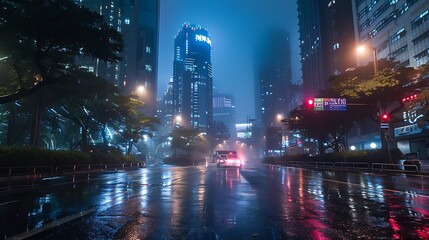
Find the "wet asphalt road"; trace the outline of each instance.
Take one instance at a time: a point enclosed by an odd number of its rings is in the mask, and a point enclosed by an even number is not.
[[[231,168],[218,168],[214,165],[185,167],[159,166],[125,172],[91,175],[70,176],[23,182],[14,187],[0,188],[0,237],[15,239],[27,238],[32,239],[429,239],[429,178],[398,175],[364,174],[280,167],[254,164],[245,166],[242,170]]]

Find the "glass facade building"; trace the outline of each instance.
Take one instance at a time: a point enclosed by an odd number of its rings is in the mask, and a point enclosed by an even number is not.
[[[210,37],[207,30],[199,26],[185,23],[176,36],[174,42],[173,84],[173,103],[175,116],[181,115],[182,127],[199,129],[202,132],[208,132],[212,124],[213,118],[213,90],[212,67],[212,50]]]

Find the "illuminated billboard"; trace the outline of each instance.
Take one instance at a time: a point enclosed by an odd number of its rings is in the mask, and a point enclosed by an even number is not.
[[[314,98],[314,111],[346,111],[347,109],[347,102],[345,98]]]

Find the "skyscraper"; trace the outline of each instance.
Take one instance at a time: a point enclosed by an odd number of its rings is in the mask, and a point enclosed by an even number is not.
[[[259,51],[256,58],[257,74],[256,73],[255,90],[256,102],[255,106],[256,120],[261,121],[263,127],[273,126],[275,125],[279,126],[281,125],[278,118],[278,114],[281,114],[284,119],[287,113],[293,109],[288,109],[288,108],[292,98],[293,98],[292,91],[291,56],[289,35],[285,32],[280,30],[274,30],[267,34],[265,39],[258,49]]]
[[[256,56],[256,60],[257,71],[255,85],[255,90],[256,102],[255,106],[256,120],[256,126],[260,125],[262,131],[265,137],[266,142],[264,151],[268,154],[272,154],[275,152],[280,153],[282,149],[282,125],[281,120],[287,117],[288,112],[293,109],[288,109],[294,97],[292,87],[291,61],[290,40],[288,34],[282,30],[270,30],[265,36],[262,43],[258,47],[259,51]],[[263,145],[259,143],[261,139],[257,137],[253,123],[252,124],[252,143],[257,149]]]
[[[138,95],[145,104],[144,113],[152,117],[156,112],[157,86],[158,60],[158,42],[159,18],[160,0],[128,1],[124,1],[124,37],[124,66],[125,72],[122,83],[126,93],[132,93],[139,87],[144,86],[144,92]]]
[[[145,104],[144,112],[148,115],[154,115],[156,110],[157,77],[158,39],[159,17],[160,0],[129,1],[125,0],[75,0],[78,4],[98,13],[103,16],[108,24],[122,34],[124,42],[124,48],[121,54],[122,61],[117,63],[104,63],[97,60],[87,58],[78,60],[78,64],[82,68],[86,69],[105,79],[121,89],[126,94],[135,93],[138,87],[144,86],[144,91],[138,95]]]
[[[173,98],[174,114],[181,116],[182,126],[189,128],[197,128],[203,132],[207,132],[211,126],[213,119],[212,105],[213,97],[212,68],[212,53],[210,37],[207,30],[200,26],[184,23],[182,27],[176,36],[174,42],[173,84]]]
[[[229,94],[225,94],[215,93],[213,97],[213,120],[217,122],[223,122],[226,127],[228,127],[229,132],[232,137],[231,139],[234,139],[236,135],[235,125],[236,121],[235,116],[235,112],[234,99],[233,95]]]
[[[158,104],[157,116],[160,120],[160,127],[157,132],[161,135],[165,135],[169,133],[170,133],[174,126],[173,125],[173,117],[174,113],[173,102],[173,81],[171,78],[168,84],[167,90],[159,101]]]
[[[328,88],[329,80],[331,76],[343,73],[346,69],[355,67],[356,63],[354,56],[354,32],[351,1],[319,0],[297,0],[300,40],[302,72],[304,97],[313,97],[321,90]]]

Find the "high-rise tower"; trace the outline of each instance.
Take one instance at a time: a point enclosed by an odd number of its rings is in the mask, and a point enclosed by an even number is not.
[[[279,30],[273,30],[265,37],[267,37],[262,45],[259,49],[257,56],[257,70],[255,86],[256,99],[255,110],[257,120],[262,122],[263,127],[276,126],[281,126],[278,114],[282,115],[281,119],[286,118],[287,113],[292,110],[288,108],[292,98],[293,98],[292,91],[291,59],[290,42],[289,36],[286,32]]]
[[[176,36],[174,42],[173,85],[173,98],[174,112],[175,116],[181,115],[181,126],[189,128],[197,128],[203,132],[207,132],[211,126],[213,120],[212,103],[213,94],[212,71],[212,50],[210,37],[207,30],[202,27],[185,23]]]
[[[304,97],[313,97],[321,90],[327,89],[329,84],[329,78],[334,75],[344,73],[346,69],[356,67],[356,61],[354,57],[355,47],[352,8],[351,1],[317,0],[297,0],[300,40],[302,72]]]
[[[154,115],[156,111],[157,73],[159,16],[160,0],[129,1],[123,0],[76,0],[76,3],[102,15],[108,24],[122,34],[124,45],[121,55],[122,61],[115,63],[107,63],[101,62],[96,59],[85,58],[77,60],[80,67],[105,79],[121,89],[125,94],[138,93],[139,97],[145,104],[144,112],[148,115]],[[145,90],[142,92],[136,92],[139,87]]]

